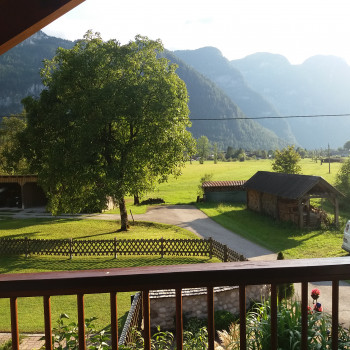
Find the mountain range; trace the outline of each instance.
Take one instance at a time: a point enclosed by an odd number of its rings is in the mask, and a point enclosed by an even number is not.
[[[317,118],[279,119],[285,115],[330,114],[345,113],[350,110],[350,67],[340,58],[315,56],[298,66],[292,65],[282,56],[265,53],[252,55],[240,60],[228,61],[217,48],[206,47],[197,50],[165,51],[164,56],[178,65],[177,73],[186,83],[189,95],[190,116],[192,123],[190,130],[195,138],[205,135],[212,142],[217,142],[220,148],[224,150],[229,146],[236,148],[253,149],[276,149],[291,144],[311,149],[325,147],[330,143],[332,148],[341,146],[350,139],[346,132],[350,122],[350,118],[338,117],[336,124],[332,118]],[[0,57],[0,117],[22,112],[21,99],[28,95],[38,96],[43,88],[40,76],[43,60],[52,58],[58,47],[70,48],[75,44],[70,41],[48,36],[41,31]],[[276,119],[254,119],[265,117]]]

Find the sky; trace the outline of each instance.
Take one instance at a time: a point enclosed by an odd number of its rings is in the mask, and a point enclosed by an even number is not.
[[[103,40],[116,39],[124,45],[138,34],[154,39],[161,39],[166,49],[173,50],[195,49],[207,46],[217,47],[227,59],[232,60],[242,58],[257,52],[267,52],[284,55],[292,64],[300,64],[308,58],[315,55],[334,55],[345,59],[350,65],[350,0],[179,0],[170,2],[165,0],[88,0],[43,29],[46,34],[72,40],[81,38],[88,29],[101,33]]]

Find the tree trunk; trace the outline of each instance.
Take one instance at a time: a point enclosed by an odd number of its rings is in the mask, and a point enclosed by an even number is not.
[[[134,196],[134,205],[139,205],[140,204],[140,200],[138,194],[137,194],[135,195]]]
[[[119,205],[121,220],[121,226],[120,231],[127,231],[129,227],[129,225],[127,211],[124,197],[120,200],[119,201]]]

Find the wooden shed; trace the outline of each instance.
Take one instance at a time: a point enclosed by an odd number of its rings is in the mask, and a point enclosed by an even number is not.
[[[217,202],[233,202],[246,203],[246,195],[244,187],[246,180],[237,180],[235,181],[207,181],[202,183],[202,186],[204,193],[203,197],[204,201]]]
[[[252,210],[267,214],[279,220],[286,221],[291,221],[297,224],[301,229],[305,226],[312,227],[320,226],[324,212],[313,208],[310,204],[310,199],[315,198],[329,198],[334,207],[334,222],[337,226],[339,222],[338,199],[342,194],[325,180],[319,176],[289,174],[277,173],[273,172],[259,171],[245,183],[247,198],[247,207]]]

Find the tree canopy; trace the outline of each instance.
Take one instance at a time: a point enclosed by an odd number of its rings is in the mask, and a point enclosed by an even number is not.
[[[200,164],[203,164],[204,162],[208,157],[210,155],[211,145],[207,137],[202,135],[197,141],[197,153],[200,159]]]
[[[26,127],[26,120],[24,115],[15,115],[8,117],[3,117],[0,121],[0,173],[9,175],[20,174],[28,174],[28,165],[25,159],[21,158],[21,153],[18,146],[18,136]]]
[[[295,150],[293,146],[288,146],[288,147],[281,150],[282,151],[276,150],[275,153],[275,158],[273,163],[272,164],[272,169],[276,172],[290,174],[299,174],[301,171],[301,166],[298,164],[301,158],[299,153]]]
[[[194,142],[190,133],[185,128],[190,126],[188,115],[188,98],[186,86],[176,73],[176,66],[158,55],[164,50],[161,42],[138,36],[126,45],[121,45],[115,40],[104,42],[98,33],[89,32],[71,49],[58,49],[55,57],[51,60],[46,60],[41,73],[45,87],[38,100],[30,97],[23,100],[28,120],[28,127],[22,137],[22,147],[30,161],[31,169],[38,173],[40,182],[48,195],[50,208],[53,213],[103,209],[106,203],[106,197],[111,197],[119,202],[122,219],[122,229],[126,229],[128,224],[124,198],[127,195],[139,195],[153,188],[157,182],[165,181],[170,174],[178,175],[189,154],[193,153]]]

